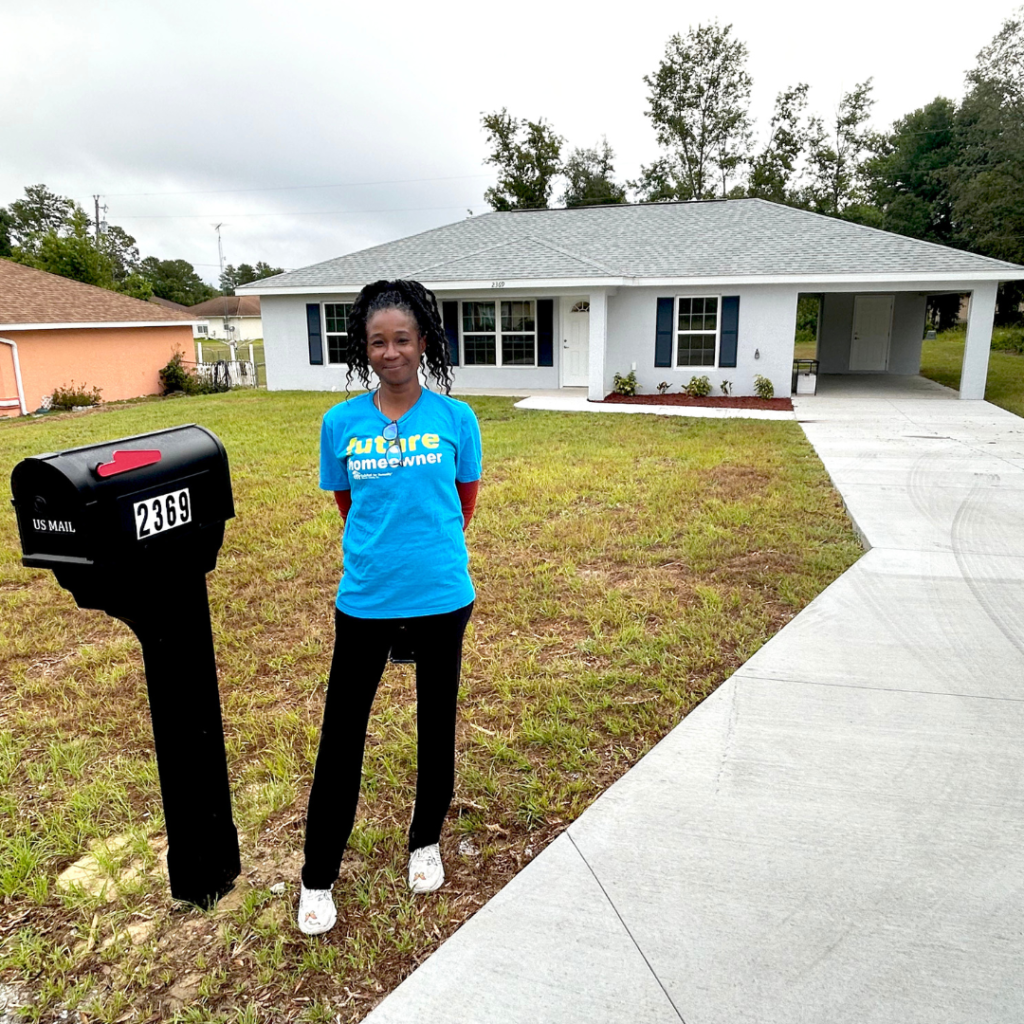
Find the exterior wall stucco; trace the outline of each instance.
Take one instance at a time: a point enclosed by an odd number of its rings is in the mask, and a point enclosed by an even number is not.
[[[261,311],[265,334],[264,338],[267,385],[269,390],[294,390],[345,391],[346,364],[327,364],[326,341],[323,365],[310,365],[306,321],[306,303],[311,302],[352,302],[356,296],[320,295],[262,296]],[[453,368],[454,384],[459,387],[553,389],[559,387],[559,364],[561,349],[559,326],[560,311],[556,299],[555,312],[554,367],[503,367],[459,366]],[[534,293],[520,295],[513,290],[502,291],[502,298],[537,297]],[[481,298],[478,294],[456,296],[460,298]],[[439,300],[455,298],[455,296],[439,296]],[[493,293],[487,293],[486,298],[494,298]]]
[[[102,401],[116,401],[160,392],[159,370],[165,366],[177,349],[189,355],[193,349],[192,326],[186,323],[179,327],[74,328],[47,330],[2,330],[0,334],[17,343],[26,404],[29,412],[39,408],[43,399],[58,387],[74,383],[85,388],[100,387]],[[9,346],[0,346],[5,351],[0,353],[0,398],[14,398],[16,392]],[[18,415],[17,407],[0,409],[5,415]]]
[[[722,379],[732,382],[731,393],[738,396],[754,395],[754,375],[761,374],[772,381],[776,397],[787,397],[790,393],[796,319],[797,288],[785,285],[768,285],[710,289],[632,288],[619,290],[608,299],[608,346],[605,364],[605,394],[610,391],[615,373],[627,374],[634,364],[641,393],[656,393],[658,382],[667,381],[672,385],[669,393],[676,393],[694,376],[707,375],[713,387],[712,394],[719,394]],[[709,295],[736,295],[740,297],[736,368],[663,368],[654,366],[657,302],[658,297]]]
[[[915,292],[879,291],[879,294],[894,294],[893,320],[887,373],[909,375],[917,374],[920,369],[921,348],[924,332],[927,295]],[[826,293],[823,297],[818,347],[819,372],[823,374],[845,374],[849,372],[855,293]]]
[[[209,328],[207,335],[196,335],[197,340],[201,341],[207,339],[225,341],[233,340],[237,343],[259,340],[263,337],[262,316],[229,317],[209,316],[204,318]],[[229,332],[224,329],[225,321],[235,328],[234,332]]]

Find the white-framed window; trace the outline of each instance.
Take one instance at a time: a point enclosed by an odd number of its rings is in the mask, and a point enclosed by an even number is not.
[[[196,327],[196,334],[203,336],[208,336],[209,332],[209,328],[208,325],[200,325]]]
[[[515,366],[537,366],[536,300],[531,299],[511,299],[503,300],[461,301],[462,365]]]
[[[675,368],[717,367],[720,332],[721,296],[679,296],[676,301],[675,360]]]
[[[327,362],[335,364],[344,362],[348,336],[348,319],[353,303],[323,303],[324,314]]]

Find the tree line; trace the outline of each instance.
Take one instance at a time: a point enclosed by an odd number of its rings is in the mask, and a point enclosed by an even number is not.
[[[489,152],[485,161],[497,168],[497,182],[484,196],[494,210],[546,208],[560,182],[559,204],[569,207],[638,201],[653,202],[756,197],[1017,263],[1024,263],[1024,11],[1023,7],[1008,18],[967,75],[965,94],[958,101],[941,96],[896,120],[887,131],[874,131],[869,124],[874,98],[870,77],[842,95],[833,114],[827,118],[808,113],[809,85],[798,82],[778,93],[764,140],[755,145],[754,123],[749,111],[752,80],[746,69],[749,50],[728,25],[699,25],[669,39],[657,68],[643,79],[648,89],[646,114],[655,133],[660,154],[631,181],[615,181],[613,149],[604,137],[592,148],[576,148],[563,157],[565,141],[543,118],[533,121],[512,117],[506,109],[481,115]],[[1019,283],[1001,286],[1000,319],[1014,319],[1023,294]],[[940,321],[954,317],[957,299],[936,310]]]
[[[79,204],[72,199],[54,194],[45,184],[26,186],[24,197],[0,209],[0,256],[67,278],[106,288],[141,299],[155,297],[190,306],[222,294],[233,294],[237,286],[284,272],[263,262],[226,266],[220,278],[220,291],[202,280],[191,263],[180,259],[162,260],[152,256],[141,258],[136,239],[119,226],[110,225],[100,232]]]

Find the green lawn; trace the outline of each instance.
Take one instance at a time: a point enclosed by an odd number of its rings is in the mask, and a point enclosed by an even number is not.
[[[337,395],[241,391],[0,424],[0,474],[28,455],[193,421],[215,430],[229,451],[237,512],[209,585],[235,812],[245,877],[215,914],[173,904],[158,870],[161,811],[139,646],[127,627],[97,612],[79,610],[48,572],[22,569],[13,512],[0,516],[0,617],[0,977],[33,997],[27,1019],[53,1021],[65,1010],[94,1021],[256,1022],[357,1020],[761,645],[861,554],[839,499],[797,423],[515,411],[511,399],[470,399],[482,423],[486,469],[469,541],[479,599],[468,634],[460,711],[457,795],[441,844],[449,881],[435,896],[412,898],[405,885],[405,838],[414,789],[414,677],[411,667],[390,666],[378,694],[367,747],[363,800],[338,893],[340,924],[322,940],[301,937],[293,921],[304,822],[332,641],[332,602],[339,569],[339,517],[316,477],[319,419]],[[99,840],[115,840],[97,851],[100,874],[118,882],[116,893],[84,885],[61,891],[56,877]]]
[[[985,399],[1019,416],[1024,416],[1024,356],[1018,352],[994,347],[990,353]],[[966,330],[961,328],[943,332],[935,340],[925,340],[922,349],[922,375],[954,389],[959,389]],[[1012,345],[1019,332],[1012,329],[994,331],[994,345]]]

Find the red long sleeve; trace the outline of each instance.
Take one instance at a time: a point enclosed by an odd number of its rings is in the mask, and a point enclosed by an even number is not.
[[[352,502],[351,490],[341,490],[334,492],[335,499],[340,513],[343,519],[347,517],[347,515],[351,508]]]
[[[464,521],[463,529],[466,529],[474,513],[478,494],[479,484],[479,480],[468,482],[456,482],[456,486],[460,499]]]

